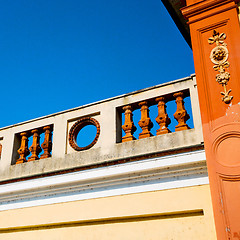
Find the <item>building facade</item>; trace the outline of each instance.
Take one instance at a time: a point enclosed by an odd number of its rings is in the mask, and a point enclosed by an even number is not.
[[[239,180],[240,176],[239,154],[240,134],[240,89],[239,0],[162,0],[186,40],[193,49],[196,77],[193,76],[81,107],[0,129],[1,158],[0,163],[0,239],[93,239],[192,239],[240,239],[240,209],[238,201],[240,194]],[[79,132],[88,125],[94,126],[96,132],[91,143],[81,147],[78,142]],[[188,116],[193,116],[190,125]],[[136,122],[137,113],[140,120]]]
[[[0,239],[77,239],[81,238],[88,239],[187,239],[195,237],[199,239],[216,239],[206,162],[202,133],[195,75],[186,78],[81,107],[4,128],[0,130],[2,150],[1,158],[0,215]],[[91,144],[81,147],[76,139],[79,131],[87,125],[96,127],[96,134]],[[137,122],[135,117],[138,113],[141,121]],[[188,113],[192,112],[190,122]],[[152,125],[156,126],[151,130]]]

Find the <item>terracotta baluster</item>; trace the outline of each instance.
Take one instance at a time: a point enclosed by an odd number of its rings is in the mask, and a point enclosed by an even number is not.
[[[52,137],[51,126],[47,126],[42,129],[45,131],[45,136],[44,141],[41,146],[44,151],[45,152],[41,155],[40,159],[42,159],[46,158],[51,157],[51,154],[50,153],[52,149],[52,143],[51,139]]]
[[[20,157],[21,158],[17,159],[16,164],[18,164],[22,163],[27,162],[26,157],[27,156],[28,156],[30,152],[29,153],[28,144],[28,133],[26,132],[22,132],[24,133],[20,133],[21,139],[21,145],[19,149],[18,148],[18,152],[20,156]]]
[[[174,114],[174,118],[178,121],[178,125],[175,127],[175,131],[180,131],[189,129],[189,127],[186,123],[186,121],[190,118],[186,110],[185,110],[183,98],[184,95],[183,92],[179,92],[172,95],[176,98],[177,109],[175,113]]]
[[[41,151],[41,148],[39,142],[40,141],[39,130],[37,129],[32,130],[31,132],[33,135],[33,139],[32,146],[28,149],[30,150],[32,154],[28,159],[28,161],[34,161],[39,159],[39,157],[38,156]]]
[[[158,97],[157,99],[156,97],[156,102],[158,102],[158,116],[156,117],[156,121],[159,125],[160,127],[157,131],[157,135],[159,135],[168,133],[172,132],[166,127],[171,123],[170,117],[169,119],[167,112],[166,114],[166,109],[165,98],[163,97]]]
[[[122,124],[122,129],[123,129],[126,135],[122,138],[122,142],[126,142],[128,141],[135,140],[135,136],[134,138],[133,134],[136,130],[136,128],[133,122],[132,117],[133,113],[132,115],[132,108],[129,104],[128,106],[123,107],[124,112],[125,110],[124,116],[125,114],[125,122],[123,126]]]
[[[139,122],[138,123],[141,128],[142,128],[142,132],[139,135],[139,139],[144,138],[146,138],[152,136],[152,132],[151,134],[150,130],[153,126],[153,122],[152,124],[150,117],[149,119],[149,110],[147,101],[142,101],[144,102],[140,102],[139,105],[141,108],[141,118]]]

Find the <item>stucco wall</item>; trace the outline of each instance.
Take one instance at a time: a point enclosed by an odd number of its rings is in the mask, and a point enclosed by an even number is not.
[[[33,207],[4,211],[0,212],[0,240],[10,240],[14,239],[23,240],[33,239],[38,240],[42,239],[61,240],[76,240],[80,239],[97,240],[109,239],[113,240],[156,239],[173,240],[182,239],[216,239],[210,197],[209,185],[201,185],[203,186],[190,187],[168,190],[142,193],[87,200]]]

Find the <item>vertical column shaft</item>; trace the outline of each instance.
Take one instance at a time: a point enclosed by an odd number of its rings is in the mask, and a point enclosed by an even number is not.
[[[209,178],[217,236],[219,240],[239,239],[240,233],[239,222],[240,224],[240,209],[239,205],[240,193],[240,105],[240,35],[240,31],[238,13],[237,0],[187,0],[187,6],[181,10],[183,14],[188,20],[190,28],[195,68],[203,130],[204,142],[207,161]]]

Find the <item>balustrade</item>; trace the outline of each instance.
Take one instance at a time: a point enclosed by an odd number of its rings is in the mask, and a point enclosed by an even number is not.
[[[190,129],[186,122],[190,118],[185,107],[184,102],[184,98],[190,96],[189,90],[185,90],[172,93],[168,93],[165,95],[151,98],[137,102],[132,103],[122,107],[120,111],[124,113],[124,123],[122,123],[122,130],[126,133],[122,138],[122,142],[126,142],[136,140],[134,134],[137,130],[138,139],[147,138],[156,135],[161,135],[170,133],[173,131],[180,131]],[[16,146],[17,147],[18,159],[13,159],[13,162],[17,164],[28,162],[51,157],[52,145],[52,137],[53,125],[48,125],[46,126],[29,130],[16,134],[16,138],[18,138]],[[170,115],[167,111],[168,102],[176,103],[174,109],[171,108]],[[141,115],[136,128],[135,124],[135,112],[138,111]],[[155,108],[156,117],[149,113],[151,109]],[[30,148],[28,145],[31,138],[32,142]],[[152,128],[154,131],[150,132]],[[171,126],[175,123],[175,126]]]
[[[20,147],[18,150],[19,157],[16,161],[16,164],[33,161],[44,158],[51,157],[52,141],[51,143],[52,129],[52,125],[48,126],[46,126],[42,128],[38,128],[28,131],[23,132],[19,134],[20,138]],[[40,141],[41,135],[44,135],[44,141],[40,147]],[[28,147],[28,143],[31,136],[32,136],[32,143],[31,147]],[[42,151],[43,149],[44,153],[39,157],[39,155]],[[31,152],[31,156],[27,158],[27,157]]]
[[[142,130],[139,134],[139,139],[146,138],[154,135],[149,131],[153,127],[153,123],[149,116],[149,107],[157,105],[158,114],[155,120],[159,127],[156,131],[156,135],[160,135],[164,134],[171,133],[170,129],[167,127],[170,125],[171,121],[168,114],[166,109],[167,107],[167,103],[171,101],[175,100],[176,106],[176,110],[174,114],[172,114],[172,119],[175,119],[177,121],[177,125],[175,127],[175,131],[180,131],[190,129],[186,122],[190,118],[185,108],[184,101],[183,99],[188,96],[189,96],[189,92],[185,91],[181,91],[173,94],[169,94],[166,96],[161,96],[154,99],[150,99],[122,107],[125,117],[124,125],[122,127],[126,135],[122,137],[122,142],[131,141],[137,139],[132,135],[136,130],[136,128],[133,121],[133,117],[134,111],[140,108],[141,114],[141,118],[138,124]]]
[[[163,152],[174,151],[174,149],[188,148],[192,146],[198,146],[202,147],[201,125],[197,99],[197,90],[194,76],[189,78],[177,80],[173,82],[152,87],[84,106],[21,123],[0,129],[0,170],[5,173],[0,174],[0,179],[8,179],[10,173],[13,178],[22,175],[27,176],[31,173],[27,166],[31,169],[32,174],[55,171],[55,166],[58,170],[71,169],[85,165],[98,164],[109,161],[113,162],[117,159],[133,159],[146,154],[153,154]],[[90,138],[90,132],[85,127],[89,125],[95,126],[96,134],[94,140],[86,146],[78,143],[80,137],[89,142]],[[17,170],[8,171],[6,166],[16,164],[21,166],[12,166],[12,168]],[[120,144],[124,142],[129,142],[129,144]],[[35,163],[23,164],[31,161]],[[47,159],[51,158],[51,161],[44,161]],[[54,139],[53,136],[53,125],[54,127]]]

